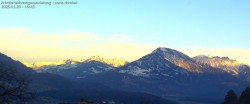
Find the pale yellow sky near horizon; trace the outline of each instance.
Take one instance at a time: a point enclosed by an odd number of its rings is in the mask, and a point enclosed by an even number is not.
[[[113,58],[124,59],[130,62],[138,59],[145,55],[150,53],[158,47],[162,47],[171,48],[182,52],[192,57],[203,54],[204,55],[208,55],[224,57],[225,56],[238,61],[250,65],[250,49],[230,48],[215,48],[193,49],[180,49],[157,44],[142,44],[134,43],[134,37],[126,34],[115,34],[108,37],[103,37],[99,35],[93,33],[79,32],[71,32],[59,34],[39,33],[32,33],[29,29],[23,28],[0,28],[0,52],[5,54],[11,57],[16,60],[28,62],[30,63],[44,61],[56,61],[66,59],[85,59],[97,55],[101,57],[108,58]]]
[[[1,53],[5,54],[14,59],[20,61],[29,62],[27,63],[42,62],[55,62],[60,60],[73,59],[77,60],[82,59],[86,59],[90,57],[98,55],[99,56],[104,58],[108,58],[123,59],[129,62],[135,61],[136,60],[152,52],[155,48],[150,48],[152,49],[146,48],[137,48],[135,47],[131,50],[134,50],[135,53],[128,52],[127,54],[119,54],[113,53],[113,55],[112,56],[108,56],[104,54],[106,53],[92,54],[86,54],[89,52],[79,52],[78,54],[70,55],[66,55],[69,57],[63,57],[45,58],[47,57],[37,55],[31,56],[27,54],[25,57],[25,53],[26,52],[20,52],[24,54],[21,55],[14,52],[7,52],[9,51],[4,52],[3,53],[1,48]],[[234,49],[201,49],[185,50],[181,49],[183,50],[178,50],[185,54],[189,55],[187,56],[193,57],[199,55],[207,55],[223,57],[228,57],[231,59],[236,59],[238,62],[250,65],[249,59],[249,54],[250,50]],[[227,51],[227,53],[224,53],[224,51]],[[130,56],[133,55],[133,57]]]

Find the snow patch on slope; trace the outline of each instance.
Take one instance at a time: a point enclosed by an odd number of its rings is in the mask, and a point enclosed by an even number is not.
[[[128,70],[122,70],[118,71],[121,73],[125,73],[130,74],[136,76],[138,76],[147,77],[151,75],[149,73],[152,71],[149,69],[143,69],[139,67],[135,66],[128,66]]]

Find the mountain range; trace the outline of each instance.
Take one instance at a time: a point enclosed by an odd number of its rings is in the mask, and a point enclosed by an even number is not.
[[[34,66],[30,68],[36,69],[37,72],[45,72],[57,74],[69,73],[73,72],[77,72],[78,73],[72,75],[75,75],[85,73],[87,73],[83,75],[81,76],[76,76],[75,78],[82,78],[86,77],[84,75],[95,74],[97,74],[108,71],[113,70],[119,69],[120,67],[129,66],[127,64],[135,63],[140,64],[142,62],[154,57],[158,57],[154,59],[151,59],[151,62],[147,62],[148,65],[142,65],[142,67],[148,67],[156,68],[160,66],[155,66],[155,61],[158,60],[157,62],[164,64],[169,63],[167,64],[172,64],[174,65],[169,68],[176,70],[178,70],[175,67],[183,68],[185,73],[185,71],[197,74],[200,73],[200,74],[205,73],[225,73],[230,74],[236,77],[244,76],[248,73],[249,67],[248,65],[237,62],[236,60],[230,59],[227,57],[211,56],[200,55],[192,58],[176,50],[167,48],[157,48],[156,50],[140,59],[129,63],[124,60],[118,59],[108,59],[102,58],[98,56],[94,56],[84,60],[78,61],[73,61],[72,59],[62,61],[58,61],[59,65],[53,64],[43,65],[39,67],[35,67],[35,63],[33,64]],[[149,70],[138,69],[139,67],[130,68],[133,66],[130,66],[131,67],[127,69],[133,69],[131,70],[122,70],[119,72],[124,73],[129,73],[133,75],[145,76],[149,76],[145,73],[150,73],[151,69]],[[166,66],[162,68],[167,69],[165,67],[169,67],[170,66]],[[81,71],[80,73],[78,72]]]
[[[87,59],[74,60],[74,59],[61,60],[54,62],[40,62],[30,63],[23,61],[21,62],[28,67],[32,68],[33,69],[42,69],[46,67],[53,66],[51,67],[56,66],[68,64],[72,64],[86,62],[94,60],[97,61],[110,65],[114,67],[117,67],[125,65],[127,62],[123,59],[114,59],[102,58],[99,56],[95,56],[91,57]]]
[[[46,104],[67,103],[75,103],[79,102],[83,98],[91,101],[95,103],[93,104],[98,104],[98,102],[107,101],[115,102],[115,104],[138,104],[138,102],[147,102],[147,104],[153,104],[151,103],[160,104],[177,104],[176,102],[167,100],[155,95],[145,93],[124,91],[113,89],[104,85],[98,83],[92,82],[76,82],[62,76],[54,74],[48,73],[38,73],[30,68],[27,67],[20,62],[16,61],[9,57],[1,53],[0,54],[0,70],[1,74],[0,75],[0,100],[8,98],[11,96],[5,96],[5,89],[8,93],[3,84],[6,80],[4,78],[11,79],[10,77],[5,77],[6,75],[2,73],[10,72],[14,72],[9,74],[13,77],[20,78],[19,76],[24,75],[26,79],[29,83],[28,89],[30,94],[31,92],[35,97],[31,99],[24,102],[23,103],[28,104]],[[22,103],[13,99],[10,101],[14,104],[15,103]],[[12,82],[7,84],[13,84]],[[133,96],[133,98],[130,97]]]
[[[219,103],[229,89],[233,89],[236,91],[240,91],[250,84],[250,69],[248,65],[240,63],[227,57],[210,56],[200,55],[192,58],[176,50],[168,48],[160,47],[139,59],[129,63],[123,60],[113,59],[109,59],[109,60],[95,56],[85,60],[80,61],[66,60],[60,64],[50,64],[37,67],[33,67],[35,70],[37,75],[44,76],[42,75],[50,76],[56,75],[61,76],[67,80],[78,83],[95,83],[106,87],[94,89],[99,91],[104,88],[113,89],[117,91],[121,91],[139,93],[145,93],[162,97],[166,99],[173,99],[184,104],[187,101],[199,102],[209,104]],[[50,95],[52,91],[46,91],[49,93],[42,93]],[[43,81],[50,84],[50,81]],[[61,85],[65,87],[69,85]],[[39,83],[42,80],[38,80]],[[75,87],[73,88],[80,89]]]

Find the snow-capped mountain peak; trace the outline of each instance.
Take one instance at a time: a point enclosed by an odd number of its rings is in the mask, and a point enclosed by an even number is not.
[[[222,69],[233,74],[234,75],[238,75],[241,70],[240,70],[242,65],[245,65],[243,64],[242,64],[233,59],[230,59],[227,57],[212,56],[208,55],[209,56],[203,55],[199,55],[194,57],[193,56],[193,60],[194,60],[199,63],[206,64],[210,65],[210,66]]]
[[[120,73],[124,73],[136,76],[149,77],[158,77],[158,75],[162,75],[166,77],[176,77],[180,75],[187,76],[188,76],[188,72],[194,72],[196,73],[203,72],[202,67],[186,55],[178,51],[168,48],[164,48],[160,47],[162,48],[158,48],[151,53],[141,58],[140,59],[130,63],[119,69],[118,69]]]
[[[27,62],[23,61],[21,62],[28,67],[29,67],[36,70],[42,67],[47,66],[55,66],[62,65],[67,64],[65,65],[76,64],[74,63],[78,62],[72,59],[69,59],[65,60],[61,60],[53,62],[46,62],[48,61],[41,62],[36,62],[31,64]]]
[[[178,66],[188,70],[188,71],[195,72],[200,72],[202,71],[201,66],[197,64],[188,56],[178,51],[173,49],[160,47],[161,48],[158,48],[151,53],[151,54],[155,54],[159,55],[165,59],[166,60]]]
[[[93,60],[101,62],[107,64],[114,66],[114,67],[118,67],[122,66],[126,64],[126,61],[123,59],[115,59],[101,58],[101,57],[97,55],[92,57],[91,57],[86,60],[86,61],[90,61]]]
[[[39,69],[43,68],[44,67],[50,67],[66,65],[67,66],[73,65],[74,66],[73,64],[81,63],[85,62],[94,61],[102,62],[102,63],[110,65],[114,67],[119,67],[124,65],[128,62],[123,59],[114,59],[102,58],[99,56],[94,56],[92,57],[91,57],[87,59],[75,60],[73,59],[61,60],[53,62],[36,62],[31,64],[27,62],[22,61],[22,63],[28,67],[30,67],[36,70]]]

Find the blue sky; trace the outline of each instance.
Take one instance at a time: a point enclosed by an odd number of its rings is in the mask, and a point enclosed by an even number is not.
[[[82,32],[96,34],[96,38],[102,38],[104,39],[122,34],[122,37],[118,36],[118,38],[134,38],[129,41],[118,42],[116,41],[108,42],[98,41],[101,45],[102,43],[124,44],[149,45],[163,46],[178,49],[192,49],[217,48],[244,49],[249,50],[250,48],[249,42],[250,36],[250,0],[133,0],[135,1],[127,0],[75,0],[78,1],[78,5],[58,6],[49,6],[37,5],[36,9],[27,10],[23,9],[18,10],[16,9],[0,9],[0,28],[26,28],[34,34],[63,34],[69,32]],[[61,47],[71,47],[71,43]]]

